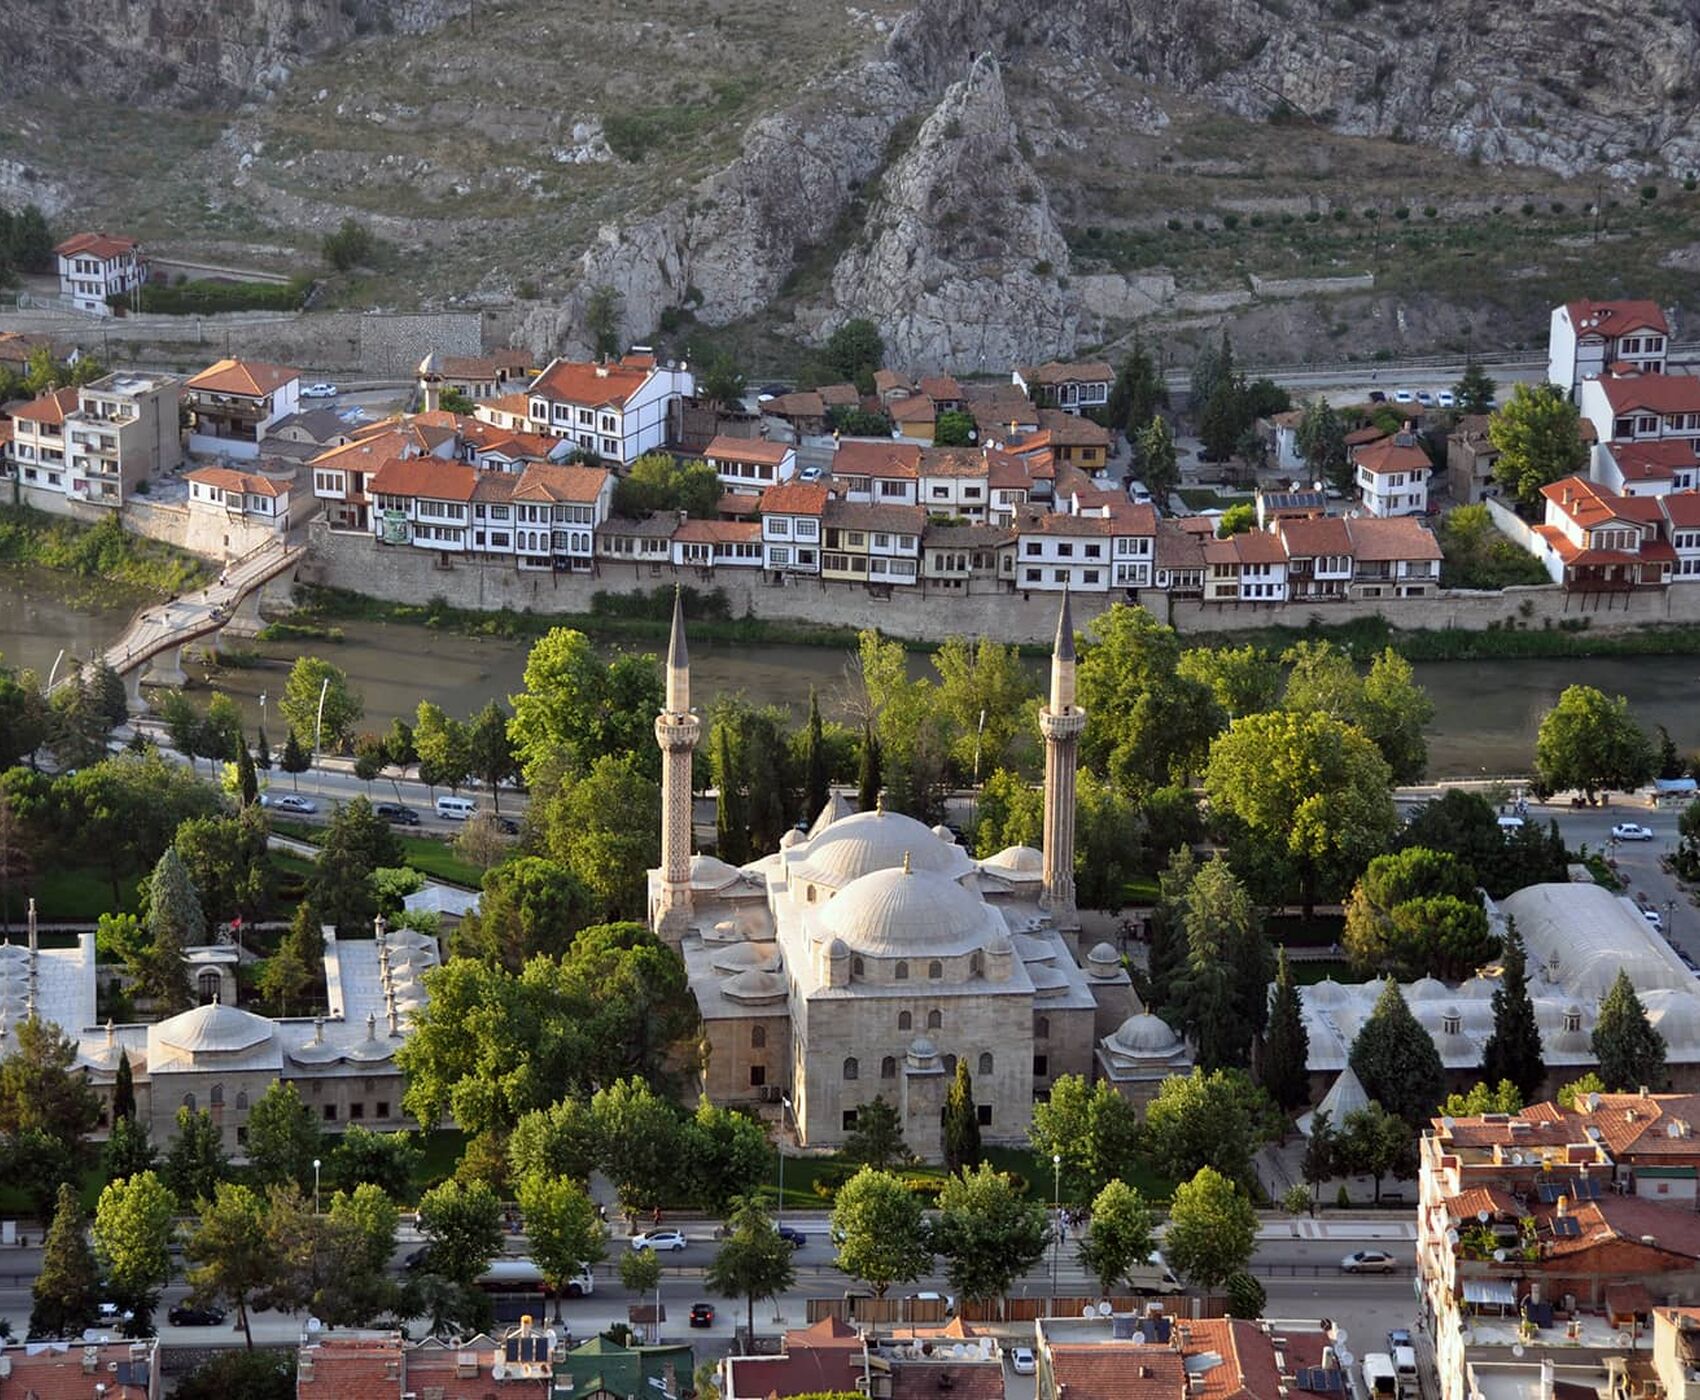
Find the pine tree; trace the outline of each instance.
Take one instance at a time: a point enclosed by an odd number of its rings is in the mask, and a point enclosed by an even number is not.
[[[811,686],[805,745],[805,793],[803,819],[812,823],[830,800],[830,777],[817,691]]]
[[[301,747],[292,729],[288,734],[280,762],[281,770],[291,775],[293,789],[298,791],[298,777],[300,773],[307,771],[310,766],[309,756]]]
[[[1608,1091],[1631,1092],[1641,1087],[1662,1088],[1665,1075],[1666,1044],[1661,1034],[1652,1026],[1626,972],[1622,969],[1602,1002],[1592,1037],[1592,1049],[1599,1062],[1599,1074]]]
[[[978,1165],[983,1158],[977,1110],[973,1095],[972,1079],[966,1058],[957,1061],[955,1076],[945,1104],[943,1127],[943,1156],[947,1172],[970,1170]]]
[[[1396,982],[1388,978],[1373,1010],[1360,1029],[1349,1053],[1349,1063],[1368,1096],[1403,1119],[1414,1131],[1420,1129],[1435,1111],[1444,1093],[1445,1072],[1432,1037],[1411,1012]]]
[[[101,1168],[108,1180],[123,1180],[145,1171],[154,1170],[157,1165],[157,1154],[151,1142],[147,1129],[134,1118],[116,1118],[101,1153]]]
[[[735,867],[748,861],[749,822],[745,807],[742,777],[731,734],[732,724],[723,716],[714,724],[711,759],[712,775],[718,791],[716,811],[716,852],[719,859]]]
[[[1482,1074],[1483,1081],[1494,1086],[1505,1080],[1515,1085],[1524,1103],[1532,1102],[1545,1075],[1544,1054],[1540,1032],[1527,986],[1527,953],[1514,919],[1507,921],[1501,976],[1492,996],[1494,1028],[1484,1047]]]
[[[136,1103],[133,1085],[133,1071],[126,1049],[121,1049],[120,1058],[115,1075],[112,1114],[114,1121],[134,1118],[136,1113]]]
[[[303,1004],[316,987],[323,967],[324,939],[322,923],[310,900],[297,905],[290,927],[280,942],[278,949],[261,970],[259,980],[260,992],[278,1007],[280,1015],[288,1015],[293,1005],[299,1015]]]
[[[258,796],[258,778],[253,758],[246,745],[244,741],[239,744],[238,765],[238,782],[241,804],[245,808],[254,804]]]
[[[164,1018],[194,1005],[184,949],[204,940],[205,926],[199,896],[175,847],[168,846],[158,861],[149,882],[147,924],[151,940],[134,971],[139,989],[153,1001],[156,1011]]]
[[[55,1215],[46,1237],[40,1267],[32,1288],[32,1304],[29,1335],[50,1338],[75,1338],[98,1318],[98,1272],[87,1234],[87,1224],[73,1187],[67,1183],[59,1185]]]
[[[1308,1068],[1309,1041],[1302,1013],[1301,996],[1293,979],[1285,946],[1277,951],[1277,971],[1268,1029],[1261,1062],[1261,1084],[1281,1108],[1292,1112],[1308,1103],[1310,1092]]]
[[[273,760],[269,741],[263,726],[257,730],[254,758],[255,766],[262,771],[269,771],[272,767]]]
[[[859,757],[858,780],[858,810],[865,812],[874,810],[878,803],[881,787],[881,754],[878,739],[870,722],[864,724]]]

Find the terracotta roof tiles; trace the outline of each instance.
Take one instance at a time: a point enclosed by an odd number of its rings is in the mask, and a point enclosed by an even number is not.
[[[517,500],[591,504],[598,499],[610,478],[609,472],[603,468],[530,463],[521,472],[513,498]]]
[[[790,445],[756,438],[740,438],[717,434],[702,453],[706,461],[725,460],[756,463],[778,466],[795,451]]]
[[[1685,374],[1656,374],[1648,373],[1615,378],[1603,378],[1598,381],[1614,414],[1620,414],[1640,409],[1657,415],[1700,412],[1700,376]]]
[[[122,235],[113,235],[103,232],[81,232],[66,239],[55,246],[54,253],[62,258],[89,255],[104,261],[122,257],[139,249],[140,245],[137,239]]]
[[[1433,533],[1415,516],[1387,518],[1361,517],[1348,520],[1348,529],[1352,543],[1352,553],[1359,562],[1413,560],[1441,561],[1443,553]]]
[[[468,502],[472,500],[479,473],[474,467],[427,457],[392,459],[381,466],[367,484],[367,494]]]
[[[195,470],[187,474],[187,479],[223,490],[272,497],[277,497],[286,494],[290,484],[277,479],[220,467],[207,467]]]
[[[13,411],[13,419],[49,425],[62,425],[67,414],[77,411],[78,402],[78,390],[72,386],[48,391]]]
[[[1352,554],[1352,542],[1346,521],[1338,517],[1324,517],[1284,519],[1279,522],[1278,531],[1286,545],[1289,556],[1307,558],[1348,555]]]
[[[860,439],[847,439],[841,442],[833,459],[832,470],[834,476],[860,476],[917,479],[922,449],[916,444]]]
[[[769,488],[761,498],[763,514],[794,514],[819,516],[823,512],[831,495],[826,485],[816,482],[789,481]]]
[[[540,373],[527,389],[530,395],[576,405],[600,407],[621,407],[644,386],[653,371],[653,361],[645,365],[629,356],[625,361],[604,364],[556,359]]]
[[[260,398],[299,378],[298,370],[273,364],[225,357],[185,381],[185,389],[239,396]]]
[[[1669,323],[1658,303],[1648,300],[1595,301],[1590,299],[1579,299],[1567,303],[1565,308],[1573,326],[1580,334],[1595,330],[1606,336],[1616,337],[1642,330],[1651,330],[1669,336]]]

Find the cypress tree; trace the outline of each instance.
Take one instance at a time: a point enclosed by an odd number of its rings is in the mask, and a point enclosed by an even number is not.
[[[716,812],[716,849],[718,858],[734,866],[743,865],[749,858],[749,828],[739,767],[736,763],[729,716],[722,715],[714,725],[711,766],[718,793]]]
[[[1283,1110],[1293,1111],[1303,1106],[1309,1101],[1308,1034],[1302,1016],[1301,996],[1293,979],[1285,946],[1277,950],[1277,973],[1261,1067],[1261,1083]]]
[[[253,758],[247,747],[246,742],[239,743],[238,774],[241,804],[245,808],[254,804],[258,796],[258,783],[257,774]]]
[[[87,1235],[86,1222],[73,1187],[67,1183],[60,1184],[55,1213],[45,1241],[40,1269],[32,1287],[32,1305],[29,1328],[30,1334],[53,1338],[79,1337],[85,1328],[93,1326],[98,1316],[98,1273]]]
[[[976,1104],[973,1096],[972,1079],[967,1062],[965,1058],[958,1060],[953,1082],[947,1095],[943,1125],[943,1152],[947,1172],[970,1170],[979,1165],[983,1157]]]
[[[1494,1028],[1484,1047],[1482,1079],[1491,1086],[1507,1080],[1515,1085],[1524,1103],[1532,1102],[1545,1074],[1542,1039],[1527,985],[1527,953],[1513,918],[1508,924],[1502,960],[1503,971],[1492,997]]]
[[[280,763],[282,770],[292,776],[292,785],[298,792],[298,775],[308,769],[310,765],[309,755],[302,749],[292,729],[287,736]]]
[[[1396,982],[1388,978],[1369,1018],[1365,1020],[1350,1050],[1349,1061],[1367,1095],[1417,1131],[1436,1110],[1444,1093],[1445,1071],[1433,1039],[1411,1012]]]
[[[873,811],[877,805],[881,789],[881,756],[879,742],[871,724],[864,724],[859,757],[858,782],[858,811]]]
[[[114,1122],[124,1119],[134,1119],[136,1111],[136,1104],[133,1086],[133,1073],[126,1049],[122,1049],[115,1076],[112,1114]]]
[[[257,768],[262,771],[269,771],[272,766],[272,757],[268,738],[262,725],[257,731],[254,761]]]
[[[830,778],[823,731],[823,725],[816,690],[811,686],[805,745],[805,791],[803,819],[812,823],[830,800]]]
[[[1592,1038],[1592,1047],[1600,1065],[1599,1073],[1608,1091],[1631,1092],[1642,1086],[1660,1088],[1664,1080],[1666,1045],[1662,1036],[1651,1024],[1626,972],[1622,969],[1602,1002]]]

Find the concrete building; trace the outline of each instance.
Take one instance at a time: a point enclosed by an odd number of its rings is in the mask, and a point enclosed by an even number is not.
[[[247,460],[255,458],[271,426],[298,412],[300,384],[298,371],[281,366],[228,358],[222,359],[185,381],[183,397],[190,414],[189,450],[192,454]]]
[[[66,418],[69,494],[114,507],[122,505],[141,482],[179,466],[183,456],[179,414],[181,383],[170,375],[130,370],[113,372],[80,387],[77,410]]]
[[[704,459],[713,468],[726,491],[734,493],[760,495],[772,486],[790,480],[797,470],[796,450],[788,444],[756,439],[715,436],[704,451]]]
[[[1050,701],[1040,720],[1047,748],[1044,853],[1016,847],[976,862],[948,832],[882,809],[854,814],[837,798],[804,830],[790,832],[778,851],[740,868],[691,852],[690,755],[701,729],[689,706],[689,676],[682,618],[676,610],[667,670],[667,701],[655,727],[663,755],[662,865],[649,876],[650,926],[681,952],[704,1023],[706,1091],[715,1102],[762,1104],[790,1097],[785,1121],[804,1146],[836,1146],[854,1129],[860,1108],[878,1095],[897,1107],[911,1149],[936,1158],[944,1096],[959,1058],[972,1068],[983,1136],[994,1143],[1024,1141],[1034,1099],[1059,1073],[1091,1074],[1094,1041],[1141,1009],[1114,949],[1095,947],[1083,972],[1074,953],[1073,776],[1085,716],[1074,703],[1072,634],[1066,602],[1061,614]]]
[[[1574,399],[1585,381],[1599,377],[1615,364],[1626,364],[1641,372],[1664,373],[1670,332],[1669,321],[1657,303],[1645,300],[1603,301],[1580,299],[1553,308],[1550,319],[1548,380]]]
[[[1432,469],[1428,456],[1412,433],[1401,432],[1355,448],[1352,453],[1354,475],[1363,509],[1373,517],[1389,517],[1426,514],[1428,506],[1428,481]]]
[[[1485,415],[1465,415],[1447,439],[1447,485],[1454,505],[1475,504],[1484,499],[1499,497],[1503,491],[1493,477],[1493,469],[1499,455],[1488,436],[1489,417]]]
[[[1600,443],[1644,443],[1676,438],[1700,442],[1700,375],[1631,372],[1627,367],[1617,367],[1595,378],[1584,380],[1578,392],[1578,409]]]
[[[127,236],[85,232],[71,236],[55,247],[61,295],[77,310],[91,315],[108,316],[113,314],[108,298],[129,296],[143,285],[147,278],[147,267],[138,241]]]
[[[23,486],[60,493],[68,493],[69,467],[67,459],[65,427],[67,418],[75,412],[78,401],[77,389],[68,387],[49,391],[12,411],[12,435],[8,451],[10,472]]]

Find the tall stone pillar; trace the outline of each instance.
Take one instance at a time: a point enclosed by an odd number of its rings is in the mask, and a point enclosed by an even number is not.
[[[1070,600],[1065,590],[1053,652],[1049,703],[1040,709],[1039,725],[1045,748],[1042,905],[1050,911],[1059,929],[1075,932],[1080,926],[1076,902],[1074,867],[1075,810],[1079,739],[1086,725],[1086,714],[1075,702],[1075,654]]]
[[[693,827],[692,755],[700,736],[701,722],[690,706],[688,654],[683,624],[681,598],[677,590],[666,668],[665,706],[655,722],[656,739],[662,752],[661,887],[653,914],[655,934],[676,947],[689,925],[692,912],[690,881]]]

